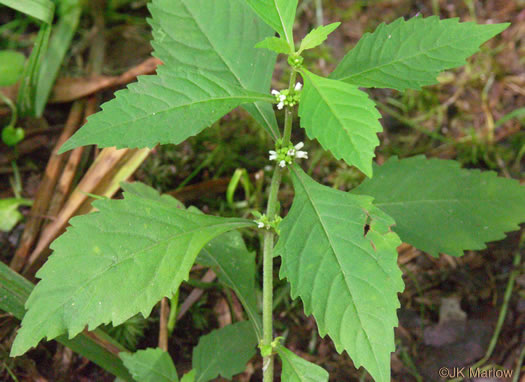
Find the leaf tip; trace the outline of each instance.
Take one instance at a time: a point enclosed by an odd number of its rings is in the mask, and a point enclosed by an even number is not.
[[[61,146],[57,152],[58,155],[62,154],[76,147],[73,145],[75,144],[71,143],[71,138],[61,145]]]
[[[20,356],[24,354],[32,347],[31,345],[27,346],[27,342],[25,339],[23,328],[19,328],[18,332],[11,348],[9,356],[11,357],[15,357]]]

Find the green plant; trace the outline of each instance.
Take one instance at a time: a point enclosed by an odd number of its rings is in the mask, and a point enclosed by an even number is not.
[[[12,116],[9,125],[2,129],[2,141],[9,146],[14,146],[24,138],[24,130],[20,127],[15,127],[18,116],[41,116],[51,92],[54,83],[78,25],[81,16],[82,8],[80,0],[64,0],[56,1],[58,21],[52,34],[53,22],[55,11],[55,2],[48,0],[0,0],[0,4],[7,6],[34,18],[41,25],[30,56],[26,62],[24,55],[17,52],[5,50],[0,52],[0,86],[12,85],[21,80],[17,98],[16,106],[6,97],[0,93],[0,100],[12,110]]]
[[[61,152],[92,143],[102,147],[152,147],[159,143],[178,143],[201,131],[237,106],[242,106],[275,140],[276,146],[269,156],[276,164],[270,186],[266,213],[253,220],[209,216],[140,184],[123,184],[124,200],[99,200],[94,203],[99,212],[71,219],[71,228],[51,245],[54,252],[37,276],[41,279],[26,303],[28,309],[10,353],[14,356],[22,354],[45,337],[49,340],[67,332],[71,337],[109,322],[116,326],[140,312],[146,317],[161,298],[174,296],[195,262],[215,269],[221,283],[234,290],[250,319],[215,331],[203,337],[193,352],[193,370],[184,376],[182,381],[204,381],[241,372],[259,342],[265,381],[273,381],[274,357],[277,353],[282,360],[282,381],[328,381],[328,372],[288,351],[272,331],[273,256],[282,256],[280,276],[289,280],[292,297],[302,299],[306,314],[314,315],[321,335],[329,334],[339,352],[346,350],[358,368],[362,364],[377,382],[390,380],[390,353],[395,349],[393,328],[397,325],[398,294],[404,287],[395,249],[403,240],[435,256],[441,252],[460,257],[466,249],[484,249],[485,242],[500,239],[525,219],[525,190],[517,181],[497,177],[495,173],[460,169],[458,162],[417,157],[401,160],[393,158],[380,167],[371,164],[381,127],[374,102],[358,87],[382,87],[403,90],[434,84],[440,71],[460,66],[481,44],[506,28],[508,24],[480,25],[430,17],[398,20],[363,36],[327,79],[307,70],[300,52],[320,45],[339,24],[326,25],[309,32],[296,51],[292,30],[298,0],[152,0],[151,8],[155,55],[164,62],[155,76],[144,76],[117,95],[61,148]],[[308,157],[301,143],[291,143],[294,108],[297,103],[301,127],[337,158],[360,169],[369,178],[349,193],[318,184],[299,167],[295,160]],[[177,372],[167,352],[150,349],[120,356],[137,381],[178,381]],[[254,280],[254,255],[247,250],[238,230],[247,228],[263,230],[263,312],[258,312]],[[291,70],[288,90],[268,92],[277,52],[287,55]],[[290,174],[296,194],[289,213],[281,220],[278,192],[284,173]],[[284,128],[279,130],[272,105],[284,110]],[[297,83],[297,75],[302,76],[304,87]]]

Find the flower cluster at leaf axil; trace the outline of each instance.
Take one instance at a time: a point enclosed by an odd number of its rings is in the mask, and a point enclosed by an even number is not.
[[[280,91],[272,90],[271,94],[275,96],[277,104],[277,107],[280,111],[284,106],[293,107],[298,103],[300,99],[300,92],[302,88],[302,84],[298,82],[295,86],[293,90],[285,89]]]
[[[290,164],[292,164],[295,158],[300,159],[308,159],[308,152],[299,150],[304,146],[304,142],[300,142],[294,146],[294,145],[290,143],[286,146],[282,146],[280,139],[276,145],[276,150],[269,150],[269,160],[272,161],[274,160],[278,162],[280,167],[284,167]]]
[[[280,233],[279,229],[279,225],[282,220],[281,216],[277,216],[272,220],[270,220],[268,216],[264,214],[262,214],[257,211],[253,211],[252,214],[258,218],[254,222],[257,223],[258,228],[264,228],[268,230],[273,229],[276,233]]]

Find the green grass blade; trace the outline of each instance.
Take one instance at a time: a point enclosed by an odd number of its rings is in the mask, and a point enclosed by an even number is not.
[[[71,42],[77,29],[82,11],[80,0],[75,1],[68,1],[67,6],[59,7],[59,21],[54,27],[47,51],[45,53],[44,58],[39,70],[38,81],[36,89],[35,104],[34,108],[36,116],[41,116],[43,112],[48,99],[65,56],[70,47]]]
[[[24,304],[33,288],[33,284],[1,262],[0,263],[0,309],[11,314],[18,319],[21,320],[25,313]]]
[[[0,4],[3,4],[11,8],[26,14],[48,24],[52,24],[54,13],[54,3],[49,0],[0,0]]]
[[[514,110],[505,115],[495,122],[495,127],[499,127],[500,126],[506,122],[514,118],[521,119],[525,118],[525,107],[523,107]]]
[[[25,313],[24,305],[34,285],[0,261],[0,309],[11,314],[21,321]],[[119,358],[102,347],[90,337],[82,334],[70,340],[65,335],[56,339],[56,340],[74,351],[90,360],[109,372],[127,381],[132,381],[131,377]],[[96,330],[97,337],[110,344],[120,350],[125,351],[123,347],[102,331]]]
[[[41,65],[46,52],[51,32],[51,24],[43,23],[40,28],[39,32],[32,51],[23,73],[22,79],[18,93],[17,104],[20,116],[35,116],[35,108],[36,92]]]

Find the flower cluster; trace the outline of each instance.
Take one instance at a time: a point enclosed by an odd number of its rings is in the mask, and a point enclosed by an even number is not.
[[[298,55],[291,55],[288,57],[288,61],[289,65],[296,69],[298,69],[302,66],[303,62],[303,57]]]
[[[284,167],[288,165],[293,163],[294,158],[301,159],[308,159],[308,152],[299,150],[304,146],[304,142],[300,142],[294,146],[291,142],[288,146],[284,147],[280,145],[279,141],[276,146],[276,150],[269,150],[269,159],[270,161],[274,160],[278,162],[280,167]]]
[[[295,86],[293,92],[288,89],[281,90],[283,91],[272,90],[271,94],[275,96],[277,104],[277,108],[280,110],[285,106],[293,107],[299,102],[300,98],[300,92],[302,88],[302,84],[298,82]]]
[[[279,234],[279,225],[282,220],[281,216],[276,216],[274,220],[270,220],[267,215],[254,211],[253,214],[259,218],[255,220],[255,223],[257,223],[258,228],[264,228],[268,230],[272,229],[276,230],[274,231]]]

